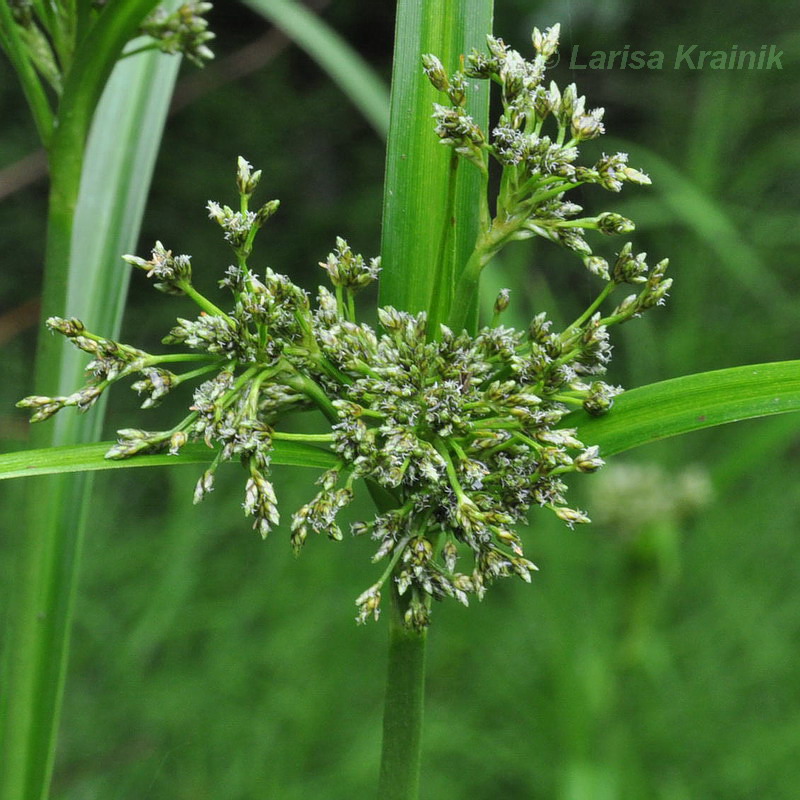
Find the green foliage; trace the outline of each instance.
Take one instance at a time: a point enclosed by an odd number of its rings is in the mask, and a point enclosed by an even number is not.
[[[495,579],[517,575],[529,583],[535,565],[524,557],[523,542],[515,531],[532,506],[547,507],[570,526],[590,521],[585,513],[567,506],[565,477],[572,472],[592,473],[604,465],[596,446],[588,448],[559,422],[575,406],[595,416],[607,413],[620,389],[600,381],[610,358],[609,329],[662,304],[671,285],[665,259],[652,268],[626,244],[612,265],[594,254],[583,235],[588,228],[607,235],[631,232],[634,223],[613,212],[577,219],[581,207],[564,198],[567,191],[590,183],[618,193],[625,182],[650,183],[644,174],[628,166],[626,153],[604,156],[591,167],[575,165],[579,143],[601,136],[603,109],[588,109],[573,83],[562,92],[553,81],[545,88],[545,68],[558,46],[559,26],[542,33],[534,27],[532,61],[490,34],[487,51],[472,50],[465,69],[448,74],[436,55],[422,54],[425,75],[451,105],[434,104],[435,133],[454,152],[438,186],[446,210],[427,310],[414,314],[388,306],[377,309],[381,332],[357,320],[354,296],[378,278],[380,259],[364,260],[342,238],[322,265],[336,293],[320,286],[315,306],[290,278],[267,268],[261,277],[251,267],[255,237],[280,206],[277,200],[249,207],[263,173],[239,156],[236,178],[238,210],[209,200],[208,215],[219,224],[236,260],[218,283],[233,295],[224,311],[195,288],[189,255],[175,255],[157,241],[150,259],[124,255],[126,262],[146,271],[161,292],[191,298],[201,311],[195,319],[180,318],[162,343],[196,350],[155,355],[91,332],[78,318],[49,317],[46,325],[91,356],[85,386],[65,396],[30,395],[17,404],[32,410],[31,422],[43,422],[67,406],[87,412],[111,385],[133,374],[141,378],[132,385],[150,409],[187,381],[204,380],[194,391],[189,414],[165,431],[124,428],[104,457],[115,460],[166,451],[175,456],[188,441],[201,439],[217,452],[195,486],[195,503],[213,490],[217,466],[236,457],[248,472],[243,507],[263,537],[281,521],[269,472],[273,442],[288,439],[327,442],[338,460],[318,481],[322,489],[293,515],[291,543],[298,553],[311,532],[342,540],[337,514],[354,499],[353,482],[363,478],[382,497],[377,517],[352,529],[379,542],[373,561],[387,560],[383,574],[356,599],[359,623],[380,615],[382,591],[402,599],[404,624],[420,631],[429,625],[431,601],[451,597],[467,605],[470,595],[481,599]],[[472,337],[462,328],[482,270],[508,242],[540,235],[577,254],[588,269],[606,282],[596,299],[559,334],[544,314],[535,315],[525,334],[499,324],[510,298],[506,289],[497,297],[493,323]],[[466,111],[467,97],[476,92],[469,79],[493,80],[499,84],[503,114],[490,135]],[[287,434],[280,428],[288,412],[316,407],[331,423],[331,433]],[[465,160],[483,179],[472,196],[457,193],[458,169]],[[502,171],[496,203],[486,197],[491,157]],[[472,231],[470,208],[479,212],[473,252],[461,254],[456,242]],[[639,288],[608,312],[601,308],[617,287],[627,284]],[[424,100],[412,118],[421,126],[429,120]],[[553,138],[541,131],[552,120]],[[190,362],[188,372],[171,371]]]
[[[111,442],[102,442],[97,444],[69,445],[41,450],[26,450],[0,455],[0,479],[19,477],[140,467],[170,466],[208,462],[208,448],[198,443],[184,446],[179,453],[173,455],[168,453],[143,455],[132,461],[105,458],[107,452],[117,443]],[[275,464],[308,467],[318,469],[329,469],[335,467],[337,460],[331,453],[313,445],[292,441],[274,441],[271,456]]]
[[[47,146],[51,180],[47,224],[44,302],[60,308],[73,291],[82,296],[87,312],[99,309],[113,329],[118,324],[126,282],[98,278],[105,244],[115,249],[136,233],[146,191],[139,187],[149,179],[175,69],[155,66],[148,58],[132,65],[100,101],[120,52],[153,2],[133,2],[109,12],[94,14],[90,25],[73,6],[56,9],[42,4],[34,6],[35,16],[10,17],[6,10],[0,17],[2,40],[22,78],[43,142]],[[26,537],[18,559],[3,677],[6,690],[0,715],[0,749],[4,750],[0,796],[10,798],[47,796],[65,672],[78,561],[90,485],[85,476],[51,478],[32,486],[26,517]],[[53,84],[53,70],[57,70],[57,97],[52,108],[44,91],[32,91],[29,84],[40,85],[30,70],[31,49],[47,35],[53,47],[52,69],[44,76]],[[36,370],[40,382],[54,387],[73,380],[61,351],[46,340],[40,341]],[[73,424],[41,435],[40,443],[49,444],[96,437],[91,428]],[[104,214],[98,220],[85,214],[98,199],[105,200],[103,211],[131,213],[132,219],[110,226]],[[116,114],[114,93],[125,92],[133,117]],[[85,236],[92,239],[96,249],[78,253],[71,248]],[[142,114],[149,111],[153,116],[144,132]],[[37,38],[18,36],[22,30],[38,31]],[[94,119],[93,142],[87,145]],[[93,284],[103,293],[99,296],[91,291]],[[53,120],[52,130],[43,121]]]
[[[422,55],[435,52],[448,69],[455,69],[461,56],[473,47],[482,46],[487,31],[491,28],[492,4],[483,2],[462,3],[457,0],[438,0],[425,5],[407,2],[399,3],[396,29],[390,119],[393,123],[386,151],[381,250],[383,272],[380,288],[380,303],[413,313],[429,309],[434,291],[447,303],[451,303],[455,264],[464,265],[474,247],[479,223],[479,208],[476,198],[482,184],[481,176],[475,171],[458,170],[453,160],[431,134],[429,121],[425,125],[423,109],[432,109],[438,94],[420,69]],[[485,125],[488,117],[488,91],[472,92],[466,105],[476,123]],[[469,327],[474,329],[476,321],[474,298],[471,302],[472,317]]]
[[[701,373],[652,384],[626,392],[617,402],[615,414],[599,418],[575,420],[579,434],[588,443],[599,446],[602,453],[608,456],[668,437],[713,426],[758,417],[800,410],[800,361],[747,366]]]
[[[668,437],[730,422],[800,410],[800,391],[798,387],[798,361],[735,368],[678,378],[630,390],[615,401],[619,413],[602,417],[592,417],[575,412],[578,435],[589,444],[599,447],[605,455],[614,455]],[[113,443],[106,443],[24,451],[0,456],[0,479],[68,472],[105,470],[133,466],[158,466],[173,463],[199,463],[207,459],[207,451],[200,446],[185,447],[176,455],[153,455],[127,463],[104,457]],[[335,467],[336,457],[320,448],[299,442],[276,441],[272,453],[273,463],[327,469]],[[781,433],[786,426],[776,429]]]
[[[640,522],[622,537],[614,520],[568,535],[541,521],[533,532],[540,567],[534,591],[506,586],[470,612],[444,608],[432,644],[424,782],[431,796],[543,796],[579,798],[793,797],[798,775],[790,745],[797,737],[793,644],[799,625],[793,574],[798,511],[792,492],[796,421],[786,415],[695,435],[639,453],[669,466],[699,460],[709,472],[717,497],[699,516]],[[377,752],[374,674],[375,633],[352,629],[350,614],[330,619],[369,573],[333,549],[290,565],[285,547],[249,541],[226,522],[239,494],[221,479],[214,503],[194,514],[183,500],[191,484],[178,471],[133,471],[130,483],[111,473],[93,508],[92,544],[79,611],[77,639],[58,779],[58,796],[202,797],[210,785],[223,796],[358,796],[369,792]],[[627,198],[617,210],[638,220],[646,250],[670,253],[677,280],[669,313],[621,331],[615,379],[629,387],[716,366],[795,357],[796,325],[790,289],[795,277],[791,230],[797,188],[781,177],[797,157],[796,122],[785,105],[796,89],[796,70],[777,74],[577,74],[582,89],[609,101],[608,120],[625,119],[627,138],[663,155],[673,178],[636,145],[624,144],[656,182],[646,200]],[[180,219],[181,251],[205,252],[187,223],[200,186],[218,180],[198,164],[224,163],[234,151],[253,153],[242,121],[259,106],[259,126],[250,135],[257,147],[277,149],[262,110],[279,106],[295,119],[329,113],[329,142],[320,143],[318,169],[378,163],[358,127],[339,115],[337,98],[312,82],[297,92],[248,84],[230,88],[179,121],[172,138],[196,168],[163,164],[149,241]],[[669,3],[646,20],[623,2],[609,6],[575,5],[570,38],[592,49],[629,40],[664,49],[702,29],[727,41],[790,40],[789,34],[769,29],[766,12],[741,3],[725,21],[701,2],[684,22]],[[365,215],[378,190],[338,179],[300,197],[312,213],[301,236],[277,231],[268,261],[310,264],[331,237],[331,219],[346,214],[352,239],[377,236]],[[505,315],[520,318],[520,294],[554,317],[572,318],[589,289],[573,273],[530,269],[545,253],[528,242],[504,253],[488,297],[503,285],[524,286]],[[270,192],[284,198],[297,189],[297,164],[309,161],[301,146],[310,126],[281,140],[288,164],[270,168]],[[133,308],[128,326],[137,336],[159,326],[154,308]],[[641,403],[642,421],[653,424],[652,404],[675,399],[632,391],[617,402]],[[362,12],[338,4],[330,13],[340,31],[357,30]],[[529,7],[521,4],[497,29],[512,39]],[[274,73],[288,82],[303,63],[292,55]],[[676,427],[693,427],[697,414],[685,403],[675,418]],[[218,130],[230,118],[238,118],[235,147]],[[639,504],[650,489],[643,480],[627,487]],[[8,368],[23,375],[15,342]],[[294,475],[276,477],[290,496]],[[208,686],[216,687],[213,712],[208,705]],[[282,690],[263,693],[265,680]],[[664,479],[656,507],[671,483]],[[292,186],[274,186],[283,174]]]

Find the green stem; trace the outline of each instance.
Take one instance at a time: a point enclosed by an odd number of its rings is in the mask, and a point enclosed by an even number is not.
[[[54,745],[65,678],[70,626],[84,525],[87,518],[91,476],[56,476],[34,481],[29,488],[26,539],[17,568],[20,580],[10,638],[14,645],[8,657],[0,748],[4,760],[0,790],[1,800],[36,800],[46,796],[54,762]],[[64,309],[70,252],[71,231],[80,180],[84,139],[63,131],[54,139],[75,138],[71,159],[59,148],[51,149],[51,180],[42,307],[50,312]],[[48,335],[39,339],[34,384],[47,392],[57,394],[64,343]],[[33,428],[31,441],[34,448],[75,442],[52,425]]]
[[[391,588],[391,616],[389,632],[389,656],[383,726],[383,749],[378,794],[379,800],[414,800],[418,797],[421,754],[421,739],[424,699],[426,631],[414,631],[404,624],[405,601],[398,593],[394,582]]]
[[[451,487],[455,493],[459,501],[465,500],[466,496],[458,479],[458,475],[447,447],[443,441],[437,440],[434,444],[436,449],[445,461],[447,474]]]
[[[224,318],[232,325],[234,324],[233,320],[223,311],[217,306],[200,293],[188,282],[180,282],[179,285],[181,290],[189,297],[203,310],[213,316],[219,316]]]
[[[177,386],[181,383],[194,379],[210,372],[219,370],[219,364],[214,363],[204,366],[188,372],[177,375],[175,382]]]
[[[283,432],[274,431],[271,436],[272,440],[280,441],[322,442],[328,443],[333,440],[334,436],[332,433],[312,434],[307,434]]]
[[[154,41],[149,43],[124,52],[120,55],[120,60],[128,58],[137,55],[141,53],[159,49],[159,43]]]
[[[606,284],[606,285],[597,297],[587,309],[572,323],[567,327],[561,335],[562,341],[566,341],[571,332],[585,323],[595,312],[615,289],[617,284],[612,281]]]
[[[147,366],[163,363],[173,363],[201,361],[214,361],[214,365],[220,365],[226,360],[217,356],[206,353],[185,353],[181,354],[178,353],[174,354],[165,354],[152,356],[147,359]]]
[[[490,227],[479,231],[474,248],[458,280],[448,324],[456,332],[466,327],[470,316],[470,308],[479,292],[479,283],[482,270],[491,260],[521,229],[525,217],[520,215],[509,217],[504,215],[493,220]]]
[[[330,422],[335,423],[340,422],[339,415],[332,403],[323,390],[313,379],[301,373],[297,373],[286,379],[286,384],[305,395],[315,403]]]
[[[485,35],[491,31],[492,0],[398,0],[391,96],[391,113],[387,152],[381,251],[382,264],[379,303],[413,313],[426,310],[434,330],[454,312],[448,309],[461,299],[465,306],[458,311],[462,327],[475,327],[476,292],[481,268],[469,264],[479,233],[486,233],[489,216],[485,198],[486,172],[467,166],[455,172],[446,149],[438,142],[431,129],[432,103],[439,100],[437,91],[425,80],[420,66],[422,53],[434,53],[450,71],[459,68],[460,55],[485,46]],[[382,757],[378,795],[381,800],[417,800],[419,789],[426,633],[409,629],[404,622],[406,600],[400,597],[392,580],[387,683],[384,715]],[[485,129],[488,118],[488,85],[468,98],[468,113]],[[372,484],[369,488],[378,507],[396,508],[400,500]],[[448,276],[442,257],[442,242],[453,266]],[[432,296],[431,287],[438,285],[441,296]],[[443,273],[431,275],[432,268]]]
[[[532,208],[548,199],[555,197],[569,190],[582,185],[583,181],[577,181],[573,182],[566,182],[549,190],[533,195],[524,205],[528,208]]]
[[[448,322],[449,326],[457,333],[466,327],[468,318],[470,305],[478,294],[480,277],[483,268],[489,261],[497,250],[487,251],[477,245],[459,278]]]

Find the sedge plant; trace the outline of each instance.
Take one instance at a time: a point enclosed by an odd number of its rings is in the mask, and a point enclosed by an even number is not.
[[[90,355],[87,385],[66,396],[28,396],[17,405],[33,409],[32,422],[40,422],[69,406],[87,412],[109,386],[132,375],[148,409],[184,382],[198,382],[188,414],[166,432],[124,428],[104,457],[117,460],[155,451],[177,455],[188,441],[202,441],[216,453],[196,484],[195,503],[212,491],[217,466],[236,457],[247,471],[243,508],[262,537],[280,522],[269,471],[273,440],[327,444],[336,464],[319,478],[320,491],[291,517],[291,544],[298,553],[311,532],[343,540],[336,514],[352,500],[357,479],[375,486],[381,513],[354,527],[355,535],[368,535],[379,544],[374,560],[387,562],[381,577],[356,600],[359,621],[379,617],[381,594],[394,589],[402,600],[404,624],[417,632],[428,626],[432,599],[481,597],[495,578],[517,575],[528,581],[534,565],[523,556],[522,540],[513,529],[534,505],[549,509],[569,525],[589,521],[583,512],[567,507],[565,477],[572,472],[592,473],[603,465],[598,446],[586,447],[561,420],[576,407],[596,416],[607,413],[620,389],[601,381],[611,354],[609,329],[662,304],[671,284],[664,259],[653,267],[626,242],[611,264],[593,253],[584,235],[588,229],[606,235],[630,233],[634,224],[614,212],[581,217],[582,208],[565,197],[568,189],[590,182],[618,192],[626,182],[648,184],[645,174],[628,166],[626,154],[604,156],[592,166],[576,166],[580,142],[602,134],[602,109],[587,110],[573,83],[562,93],[554,83],[544,88],[545,63],[557,46],[558,28],[534,33],[536,56],[528,61],[491,36],[488,55],[473,51],[464,70],[448,76],[436,56],[424,56],[425,74],[450,103],[435,106],[435,133],[456,158],[488,176],[490,158],[503,170],[497,200],[481,197],[482,231],[460,279],[446,324],[389,306],[378,308],[378,330],[357,318],[356,295],[380,275],[380,258],[365,259],[340,238],[321,266],[331,285],[320,287],[314,303],[291,279],[268,268],[258,274],[252,265],[256,234],[279,208],[276,199],[250,209],[261,174],[240,156],[236,178],[238,209],[212,201],[206,207],[231,247],[235,262],[225,269],[219,284],[233,295],[223,307],[193,286],[191,257],[174,254],[158,241],[149,259],[127,255],[124,260],[151,276],[160,292],[189,296],[200,310],[196,319],[179,319],[162,343],[183,349],[154,355],[90,331],[76,318],[50,317],[47,326]],[[494,301],[490,324],[471,334],[463,317],[477,273],[506,242],[539,234],[574,252],[603,285],[585,311],[559,333],[543,313],[536,315],[525,332],[501,324],[511,296],[504,289]],[[480,129],[463,108],[469,81],[495,78],[501,87],[503,113],[492,133]],[[297,434],[279,430],[286,413],[307,407],[322,411],[331,430]],[[638,290],[604,309],[604,304],[621,285]],[[548,121],[555,127],[552,138],[541,131]],[[446,313],[440,289],[432,299]],[[455,565],[468,555],[465,571]]]
[[[85,385],[61,394],[33,394],[19,402],[40,423],[66,408],[89,411],[113,383],[131,377],[145,409],[167,401],[171,391],[186,382],[194,386],[191,404],[167,431],[125,427],[104,451],[105,461],[163,463],[205,460],[192,498],[199,503],[213,490],[217,468],[228,460],[243,466],[242,508],[261,537],[282,525],[269,467],[279,461],[325,468],[306,502],[290,516],[288,543],[298,554],[312,535],[346,539],[336,517],[362,485],[374,501],[376,514],[352,525],[349,533],[374,540],[375,581],[354,595],[356,621],[377,620],[388,604],[390,646],[379,797],[400,799],[418,796],[426,636],[435,602],[481,600],[495,581],[512,576],[529,582],[536,569],[519,528],[532,515],[550,511],[570,527],[589,522],[588,514],[567,502],[567,477],[599,471],[609,454],[660,436],[761,413],[780,376],[792,376],[773,412],[800,406],[797,365],[766,365],[755,379],[730,370],[715,379],[762,388],[740,403],[701,376],[635,395],[602,380],[611,355],[611,330],[663,304],[671,285],[665,258],[652,264],[625,239],[635,224],[612,210],[584,212],[570,191],[589,184],[616,194],[628,184],[646,186],[650,179],[619,151],[585,162],[580,145],[604,134],[603,108],[590,108],[573,83],[561,88],[547,76],[548,63],[558,49],[559,27],[533,31],[531,51],[525,56],[488,33],[492,6],[482,2],[432,2],[399,4],[381,256],[365,259],[339,237],[320,265],[325,282],[312,297],[289,276],[259,263],[256,238],[280,206],[276,200],[254,202],[262,174],[240,156],[235,175],[236,203],[207,202],[206,211],[232,250],[232,264],[216,267],[222,296],[206,297],[193,285],[192,270],[213,270],[157,242],[148,256],[126,255],[127,264],[144,272],[163,293],[188,296],[198,306],[195,318],[179,318],[163,340],[165,351],[151,354],[69,314],[48,316],[46,325],[90,357]],[[537,236],[573,254],[575,266],[594,275],[598,288],[583,312],[560,331],[540,312],[523,331],[504,325],[503,315],[513,298],[507,289],[488,302],[479,297],[480,275],[505,246]],[[300,433],[284,430],[287,413],[319,410],[327,425]],[[358,293],[376,280],[382,284],[376,325],[358,304]],[[72,450],[70,469],[101,468],[103,460]],[[692,405],[704,386],[709,400],[700,423]],[[654,410],[653,395],[680,398],[670,409]],[[490,86],[497,92],[499,116],[488,121]]]

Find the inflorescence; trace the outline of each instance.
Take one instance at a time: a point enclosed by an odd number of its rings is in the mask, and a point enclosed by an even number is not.
[[[35,3],[30,0],[8,0],[8,5],[15,27],[15,32],[35,68],[57,95],[62,94],[68,59],[62,48],[55,44],[75,38],[71,17],[75,15],[74,7],[56,10],[59,4]],[[144,19],[136,32],[136,38],[121,56],[125,58],[149,50],[156,49],[169,54],[182,54],[199,68],[215,57],[208,45],[216,36],[208,28],[206,16],[212,9],[212,3],[201,0],[188,0],[171,12],[162,6],[158,6]],[[108,0],[93,0],[84,11],[91,16],[98,16],[104,13]],[[144,44],[139,37],[147,37]]]
[[[162,7],[157,7],[143,22],[140,28],[140,33],[151,38],[156,48],[163,52],[170,54],[181,53],[198,67],[202,67],[206,61],[212,60],[215,56],[206,44],[216,37],[208,28],[208,22],[205,16],[213,7],[213,3],[196,0],[190,0],[181,4],[175,11],[171,12]]]
[[[601,134],[602,110],[587,111],[574,89],[543,88],[544,65],[557,43],[557,28],[533,36],[538,55],[530,62],[491,36],[488,55],[472,53],[466,71],[449,76],[435,57],[424,57],[425,73],[452,104],[435,108],[436,131],[446,145],[484,171],[491,155],[504,169],[495,217],[484,224],[476,249],[479,261],[505,241],[538,234],[573,249],[606,284],[584,313],[559,333],[542,313],[522,332],[500,324],[510,296],[506,289],[496,298],[492,323],[474,335],[445,325],[431,326],[425,313],[411,314],[388,306],[378,310],[379,329],[356,320],[355,295],[379,277],[379,259],[363,259],[342,238],[322,265],[332,288],[319,287],[315,302],[288,278],[268,268],[259,276],[248,265],[256,233],[279,207],[275,200],[252,212],[249,204],[260,177],[242,157],[237,163],[238,210],[212,202],[206,207],[237,257],[220,282],[233,296],[226,312],[193,287],[190,258],[156,244],[149,259],[125,256],[127,262],[146,271],[160,291],[190,296],[202,310],[195,319],[180,319],[163,342],[189,350],[157,356],[88,332],[78,319],[49,318],[48,326],[91,355],[86,386],[66,397],[27,396],[18,405],[33,409],[32,421],[42,421],[68,405],[86,411],[110,384],[133,374],[145,408],[156,405],[179,384],[200,378],[188,415],[169,431],[122,430],[106,458],[118,459],[155,452],[178,453],[188,441],[202,440],[217,453],[195,488],[195,503],[212,491],[218,464],[238,457],[247,472],[243,508],[263,537],[280,522],[270,475],[272,445],[279,440],[312,442],[335,455],[336,465],[319,477],[317,494],[291,516],[291,545],[298,552],[311,532],[342,540],[337,514],[353,500],[356,479],[365,479],[379,507],[374,519],[352,524],[352,534],[370,536],[378,547],[373,560],[387,563],[381,577],[356,600],[359,622],[378,617],[387,582],[405,597],[405,623],[419,630],[429,623],[430,599],[481,597],[493,579],[516,575],[529,582],[535,564],[525,558],[517,527],[533,505],[548,508],[570,526],[590,521],[585,513],[566,505],[564,477],[573,472],[594,472],[604,464],[596,447],[583,446],[573,429],[558,426],[575,409],[604,414],[621,390],[601,381],[611,354],[608,329],[662,303],[671,282],[664,278],[666,260],[652,267],[626,243],[612,264],[592,254],[582,235],[586,228],[614,234],[631,230],[633,224],[614,214],[574,220],[580,208],[562,198],[566,189],[591,181],[617,192],[624,181],[647,182],[644,175],[627,167],[625,156],[604,157],[592,168],[574,166],[579,141]],[[488,78],[502,86],[503,117],[488,138],[463,110],[469,78]],[[294,435],[278,430],[287,411],[319,408],[331,423],[329,432]],[[624,283],[638,288],[608,313],[599,310],[612,291]],[[554,117],[559,131],[552,140],[540,132],[547,116]],[[166,366],[185,365],[189,370],[175,373]]]

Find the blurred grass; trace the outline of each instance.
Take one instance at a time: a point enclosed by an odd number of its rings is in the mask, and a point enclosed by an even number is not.
[[[693,463],[709,474],[715,497],[692,515],[634,524],[633,509],[648,501],[643,488],[618,504],[633,530],[608,522],[572,531],[534,514],[526,549],[540,568],[532,587],[505,581],[473,608],[436,606],[430,644],[422,797],[703,800],[795,800],[800,771],[794,752],[800,733],[800,686],[795,673],[800,639],[798,422],[789,415],[694,434],[621,459],[625,465],[659,464],[673,477]],[[100,477],[88,540],[54,795],[65,800],[152,798],[350,798],[370,795],[377,770],[386,630],[384,624],[355,627],[353,598],[373,580],[370,542],[312,540],[299,560],[292,559],[285,530],[262,543],[239,509],[242,482],[234,466],[200,508],[189,503],[195,467],[170,472]],[[669,50],[689,41],[711,49],[776,43],[787,51],[782,72],[569,71],[562,59],[557,79],[574,79],[593,105],[606,105],[608,129],[631,144],[632,163],[657,175],[654,152],[735,228],[756,262],[701,234],[708,221],[670,209],[660,187],[584,197],[587,210],[607,201],[640,222],[634,241],[655,259],[670,255],[675,285],[667,308],[618,331],[612,379],[628,387],[695,371],[798,357],[796,222],[800,188],[793,178],[800,155],[798,36],[786,27],[783,4],[737,2],[722,16],[717,4],[672,2],[644,8],[630,2],[550,4],[498,0],[496,31],[527,51],[529,29],[562,20],[567,48]],[[230,203],[232,162],[239,152],[264,169],[263,191],[284,201],[256,253],[255,264],[288,272],[311,290],[336,233],[369,255],[377,252],[383,156],[381,143],[308,58],[291,48],[261,72],[214,91],[170,120],[139,253],[160,236],[168,247],[194,254],[195,270],[210,291],[229,254],[202,209],[209,197]],[[566,320],[592,294],[593,282],[552,247],[513,247],[485,288],[513,287],[511,310],[522,323],[541,307]],[[1,251],[14,254],[0,272],[0,308],[12,309],[34,295],[42,219],[41,189],[34,186],[0,204]],[[340,2],[324,15],[387,76],[392,24],[384,7]],[[3,348],[0,420],[3,449],[22,446],[26,428],[11,402],[32,390],[27,369],[31,329],[10,340]],[[135,280],[123,337],[149,346],[186,306]],[[11,110],[0,144],[0,167],[27,153],[32,131],[2,63],[0,105]],[[263,29],[257,17],[228,5],[216,14],[220,48],[242,47]],[[19,500],[18,486],[2,491],[0,575],[5,586]],[[131,392],[117,390],[107,433],[136,419],[155,428],[163,411],[139,413]],[[285,516],[311,493],[289,470],[276,481]],[[591,511],[590,480],[572,482],[577,503]],[[736,259],[753,285],[749,288],[730,269]]]

